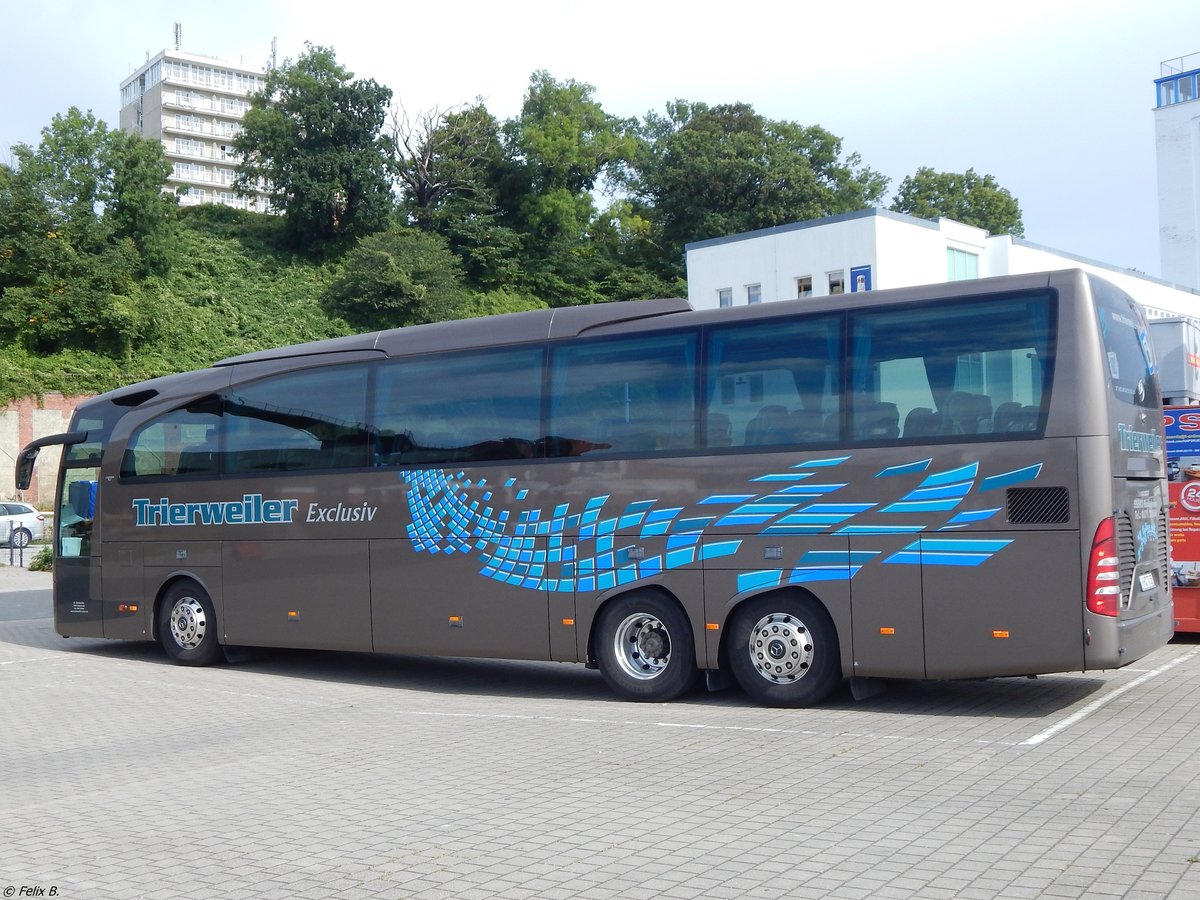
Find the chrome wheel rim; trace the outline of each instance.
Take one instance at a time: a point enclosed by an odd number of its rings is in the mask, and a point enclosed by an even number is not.
[[[751,662],[760,676],[773,683],[791,683],[803,677],[810,669],[814,654],[814,648],[811,633],[802,621],[796,617],[785,613],[774,613],[761,618],[751,631],[748,646]]]
[[[23,529],[18,529],[13,534],[13,542],[17,548],[24,548],[29,544],[30,538],[29,533]]]
[[[616,629],[613,640],[613,649],[616,660],[623,673],[637,680],[650,680],[660,675],[670,665],[671,651],[671,637],[665,624],[656,616],[645,613],[636,613],[626,617]]]
[[[171,609],[169,621],[173,640],[181,648],[187,650],[195,649],[202,643],[205,637],[208,623],[205,611],[201,603],[193,597],[185,597],[177,601]]]

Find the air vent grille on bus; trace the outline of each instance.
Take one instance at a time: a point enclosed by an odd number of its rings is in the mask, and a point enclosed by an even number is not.
[[[1064,487],[1040,487],[1036,488],[1010,488],[1006,491],[1007,521],[1012,524],[1064,524],[1070,522],[1070,506],[1068,490]]]
[[[1170,536],[1168,515],[1165,509],[1160,512],[1158,519],[1158,538],[1157,542],[1158,552],[1158,568],[1160,579],[1160,584],[1167,585],[1171,584],[1169,552]]]
[[[1128,514],[1118,514],[1116,518],[1117,532],[1117,543],[1119,564],[1122,605],[1128,604],[1131,593],[1134,570],[1136,566],[1136,550],[1133,526]]]

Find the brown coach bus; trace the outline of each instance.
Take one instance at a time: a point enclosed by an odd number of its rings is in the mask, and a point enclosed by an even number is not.
[[[954,679],[1121,667],[1163,645],[1172,635],[1164,448],[1157,374],[1141,310],[1115,286],[1080,271],[1062,271],[845,296],[696,312],[683,300],[612,303],[417,326],[254,353],[107,393],[79,407],[69,432],[31,442],[18,459],[18,484],[27,484],[40,446],[63,444],[54,571],[55,625],[61,635],[159,641],[170,657],[189,666],[215,663],[229,644],[578,662],[596,667],[621,698],[664,702],[685,693],[704,672],[711,687],[734,680],[756,701],[785,707],[817,704],[846,678]]]

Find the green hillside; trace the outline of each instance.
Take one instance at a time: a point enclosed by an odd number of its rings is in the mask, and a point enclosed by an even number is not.
[[[335,267],[280,252],[278,242],[281,219],[215,206],[182,209],[174,262],[167,276],[151,276],[139,282],[137,302],[148,320],[144,335],[124,362],[109,355],[77,349],[46,354],[33,354],[16,342],[0,346],[0,402],[51,391],[69,394],[100,392],[148,378],[203,367],[219,359],[267,347],[325,338],[350,333],[345,322],[331,319],[320,307],[319,298],[335,274]]]

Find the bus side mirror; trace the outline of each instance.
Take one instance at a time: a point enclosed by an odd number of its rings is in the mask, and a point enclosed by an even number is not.
[[[18,457],[16,476],[16,489],[23,492],[28,489],[31,483],[36,460],[40,448],[26,448]]]
[[[85,441],[87,437],[87,431],[78,431],[51,435],[32,441],[22,449],[17,459],[16,476],[16,488],[22,491],[27,490],[32,480],[32,475],[37,457],[42,447],[56,445],[73,445]]]

